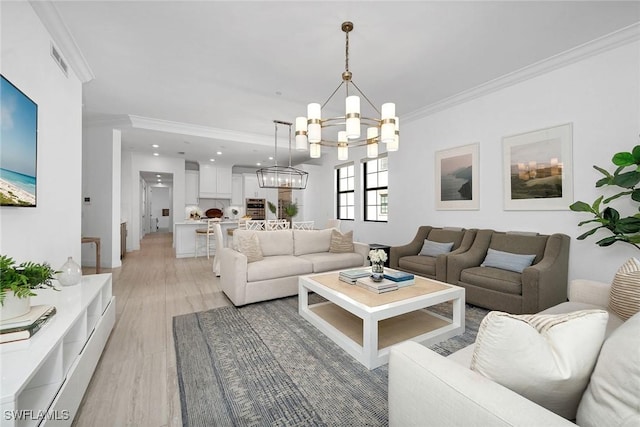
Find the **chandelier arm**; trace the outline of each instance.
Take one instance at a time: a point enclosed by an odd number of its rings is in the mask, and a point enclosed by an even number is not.
[[[359,88],[355,83],[356,82],[351,81],[351,85],[352,83],[353,85],[360,94],[361,96],[365,98],[365,99],[374,110],[379,114],[381,114],[381,113],[377,108],[369,99]]]
[[[325,107],[329,101],[330,101],[340,88],[340,87],[346,82],[342,81],[341,82],[338,86],[324,103],[322,104],[321,109]]]

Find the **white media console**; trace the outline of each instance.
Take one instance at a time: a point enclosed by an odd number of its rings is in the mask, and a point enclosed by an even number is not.
[[[84,275],[80,284],[68,287],[59,287],[62,291],[46,290],[37,290],[38,296],[31,298],[31,305],[46,304],[55,305],[57,314],[30,339],[16,342],[0,344],[1,407],[0,426],[14,427],[33,426],[70,426],[77,411],[115,322],[115,298],[112,294],[112,274]]]

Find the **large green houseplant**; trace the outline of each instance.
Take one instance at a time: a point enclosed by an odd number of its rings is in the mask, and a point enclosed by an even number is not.
[[[574,211],[591,213],[593,219],[583,221],[578,224],[580,226],[593,223],[599,225],[577,237],[578,240],[582,240],[592,235],[601,229],[605,230],[610,234],[595,243],[603,247],[609,246],[617,242],[623,242],[640,249],[640,213],[636,213],[630,216],[621,216],[620,212],[611,206],[604,206],[617,199],[628,199],[636,208],[640,202],[640,151],[640,145],[636,145],[631,152],[620,152],[615,154],[612,159],[612,163],[617,167],[613,174],[602,168],[594,165],[593,167],[604,176],[595,183],[596,187],[616,187],[616,193],[606,198],[602,195],[591,204],[580,201],[573,203],[569,208]]]
[[[57,272],[49,264],[45,263],[40,264],[28,261],[17,265],[13,259],[5,255],[0,255],[0,305],[4,305],[6,296],[11,293],[18,298],[27,298],[36,295],[35,289],[55,288],[53,281]]]

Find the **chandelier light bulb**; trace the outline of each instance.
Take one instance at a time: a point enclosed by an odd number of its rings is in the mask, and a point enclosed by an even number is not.
[[[303,151],[307,150],[307,117],[297,117],[295,122],[296,126],[295,131],[295,149],[298,151]]]
[[[386,103],[382,105],[381,124],[381,139],[383,143],[393,143],[395,136],[395,103]]]
[[[348,139],[355,139],[360,138],[360,97],[353,95],[347,97],[345,101],[346,113],[346,133]]]
[[[310,156],[312,158],[320,158],[321,156],[321,148],[320,144],[316,143],[311,143],[309,144]]]
[[[318,103],[309,103],[307,110],[307,116],[308,120],[307,133],[308,143],[319,143],[321,140],[321,105]]]

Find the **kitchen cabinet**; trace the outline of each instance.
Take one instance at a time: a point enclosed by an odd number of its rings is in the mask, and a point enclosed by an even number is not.
[[[199,198],[231,199],[232,195],[232,167],[221,167],[200,163],[199,180]]]
[[[199,189],[199,175],[198,171],[190,170],[185,170],[185,205],[198,205]]]
[[[243,178],[241,174],[232,174],[232,189],[231,206],[244,206],[243,189]]]

